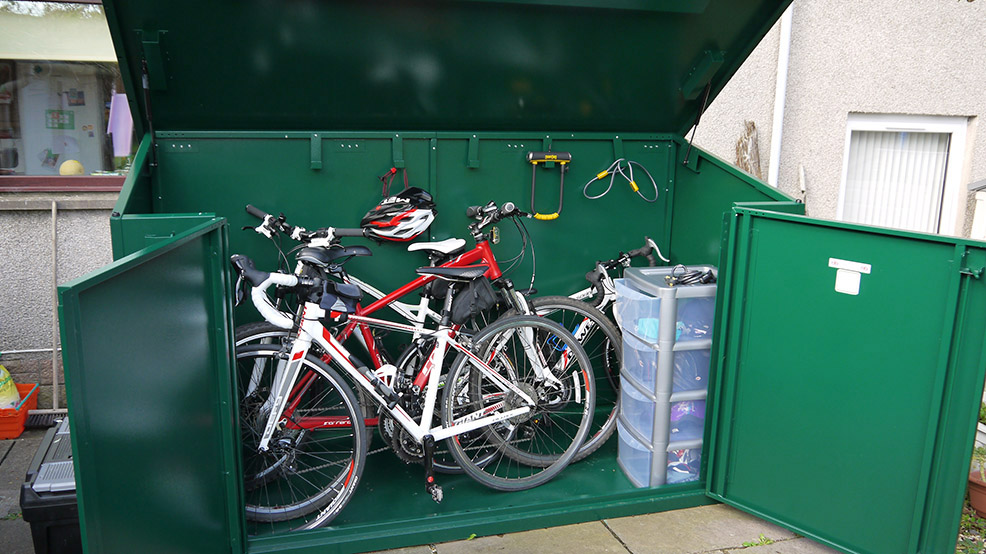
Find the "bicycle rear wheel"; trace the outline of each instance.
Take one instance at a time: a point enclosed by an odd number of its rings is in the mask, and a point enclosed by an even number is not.
[[[281,360],[279,345],[240,346],[237,351],[237,374],[240,378],[240,426],[243,460],[246,519],[252,522],[270,523],[290,520],[293,529],[311,529],[328,523],[345,507],[358,485],[367,457],[366,430],[355,395],[338,373],[312,354],[302,360],[302,369],[279,428],[274,432],[267,452],[259,451],[259,439],[268,420],[272,379]]]
[[[478,430],[458,435],[447,440],[450,452],[466,473],[485,485],[498,490],[522,490],[543,484],[558,474],[573,458],[588,435],[595,406],[595,386],[588,358],[583,349],[565,329],[548,319],[532,316],[514,316],[499,319],[479,332],[472,340],[472,355],[460,354],[453,364],[446,382],[442,418],[444,427],[525,407],[531,408],[528,412]],[[503,381],[508,381],[535,400],[531,406],[514,392],[504,392]],[[477,357],[490,367],[492,372],[478,363]],[[490,451],[498,454],[490,459]]]

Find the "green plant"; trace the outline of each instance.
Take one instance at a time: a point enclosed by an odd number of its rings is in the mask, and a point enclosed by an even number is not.
[[[756,546],[769,545],[775,542],[764,535],[766,534],[760,533],[759,536],[759,540],[755,542],[749,541],[742,543],[742,547],[752,547]]]
[[[976,514],[969,505],[967,500],[963,509],[960,524],[959,535],[956,546],[955,554],[980,554],[986,546],[986,540],[983,539],[986,534],[986,520],[976,515]]]
[[[979,413],[978,420],[981,423],[986,424],[986,402],[981,402]]]
[[[980,481],[986,482],[986,447],[975,447],[973,451],[972,460],[972,467],[974,470],[978,470]]]
[[[12,512],[3,517],[0,517],[0,520],[10,521],[17,520],[22,518],[22,513],[20,512]]]

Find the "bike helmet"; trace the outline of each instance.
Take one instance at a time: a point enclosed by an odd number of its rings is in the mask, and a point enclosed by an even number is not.
[[[367,233],[369,237],[381,241],[409,241],[415,238],[428,229],[436,214],[435,205],[430,193],[416,187],[409,187],[398,194],[385,199],[367,213],[361,221],[360,225]]]

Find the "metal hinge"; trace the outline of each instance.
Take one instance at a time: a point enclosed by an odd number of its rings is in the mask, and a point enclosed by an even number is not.
[[[975,269],[967,266],[959,267],[960,274],[972,276],[973,278],[978,279],[982,276],[986,268],[982,267]],[[963,248],[961,246],[957,246],[957,248],[962,248],[961,258],[963,264],[968,264],[970,256],[970,250],[967,248]],[[975,256],[979,258],[978,262],[981,261],[981,256]]]
[[[962,267],[964,268],[960,268],[960,274],[972,276],[973,278],[978,279],[982,276],[986,268],[982,268],[974,269],[966,267]]]

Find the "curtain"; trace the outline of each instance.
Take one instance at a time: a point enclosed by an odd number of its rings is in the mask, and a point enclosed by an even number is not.
[[[940,219],[949,141],[949,133],[886,132],[882,131],[852,131],[843,206],[843,219],[852,222],[924,232],[937,233]]]

